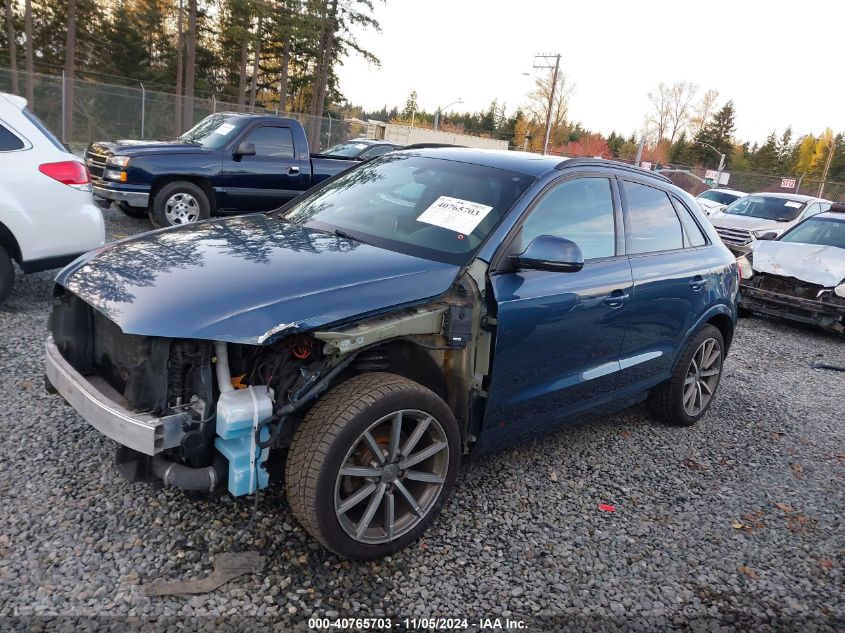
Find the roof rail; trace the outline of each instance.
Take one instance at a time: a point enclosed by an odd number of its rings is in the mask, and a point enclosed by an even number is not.
[[[629,164],[614,160],[601,158],[570,158],[561,161],[554,169],[561,169],[569,167],[588,166],[608,166],[633,172],[634,173],[647,175],[668,183],[672,184],[671,180],[657,172],[647,170]]]

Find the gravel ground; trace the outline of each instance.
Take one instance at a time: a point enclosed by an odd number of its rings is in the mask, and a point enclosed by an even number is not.
[[[52,273],[18,277],[15,293],[0,313],[0,440],[3,474],[0,480],[0,628],[63,630],[151,626],[151,630],[198,628],[233,630],[267,628],[274,621],[305,631],[309,616],[463,617],[474,631],[483,617],[520,619],[528,630],[678,628],[688,630],[843,630],[845,623],[843,499],[845,463],[844,374],[809,368],[815,360],[845,365],[844,340],[810,329],[761,318],[742,320],[715,405],[706,419],[693,429],[670,428],[654,422],[642,406],[507,451],[468,461],[443,513],[421,543],[386,560],[364,564],[346,562],[319,548],[296,524],[279,489],[262,496],[250,547],[269,557],[265,572],[238,578],[212,593],[190,597],[145,598],[142,584],[155,577],[186,579],[210,573],[216,554],[233,550],[233,539],[250,518],[251,500],[188,501],[181,492],[122,482],[112,463],[114,445],[43,389],[42,360]],[[106,210],[110,238],[148,229],[146,223]],[[613,504],[615,512],[599,511],[598,504]]]

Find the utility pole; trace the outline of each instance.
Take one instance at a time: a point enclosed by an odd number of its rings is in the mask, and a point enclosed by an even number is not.
[[[834,138],[832,139],[830,144],[830,148],[828,154],[819,189],[817,197],[821,198],[823,194],[826,180],[831,163],[835,148]]]
[[[547,155],[551,128],[552,112],[554,105],[561,54],[558,53],[553,55],[535,55],[535,60],[534,69],[553,70],[546,121],[543,155]],[[553,57],[555,62],[553,67],[550,61]],[[536,60],[544,60],[543,63],[538,64]]]

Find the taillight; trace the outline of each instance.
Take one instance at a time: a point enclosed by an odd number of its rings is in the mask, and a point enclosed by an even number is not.
[[[41,164],[38,168],[40,172],[64,184],[79,190],[91,190],[91,182],[89,173],[85,165],[76,161],[63,161],[60,162]]]

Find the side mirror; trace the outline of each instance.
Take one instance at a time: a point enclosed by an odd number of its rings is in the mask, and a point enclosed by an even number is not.
[[[547,235],[540,235],[532,240],[523,253],[513,256],[512,260],[518,269],[530,269],[563,272],[576,272],[582,269],[584,264],[584,258],[580,247],[575,243],[565,238]]]
[[[256,151],[254,143],[249,141],[242,141],[236,149],[234,153],[234,157],[252,156],[256,155]]]
[[[757,237],[758,240],[774,240],[778,237],[778,233],[777,233],[773,231],[768,231]]]

